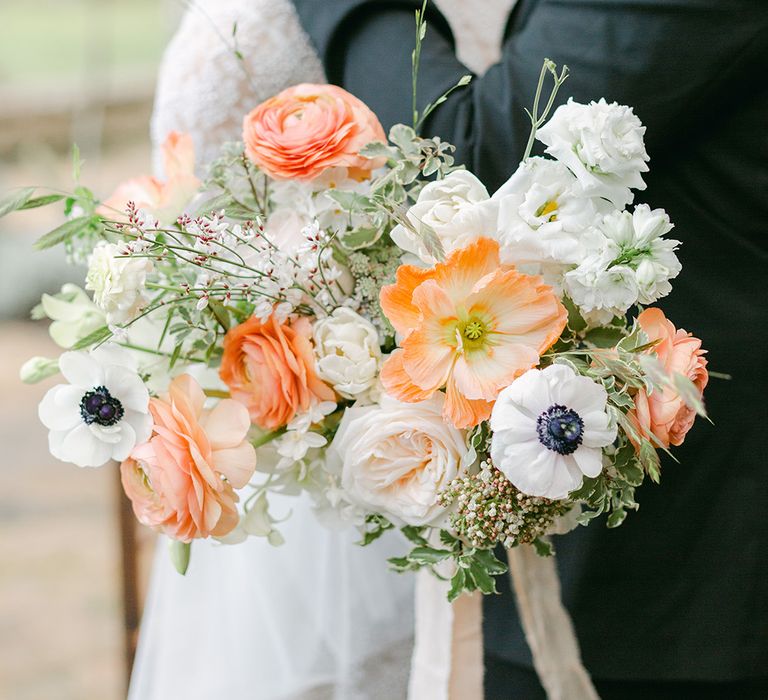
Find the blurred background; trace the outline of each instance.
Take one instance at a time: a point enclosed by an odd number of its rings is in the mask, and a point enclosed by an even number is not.
[[[44,291],[57,291],[65,280],[82,283],[83,271],[67,267],[60,250],[34,252],[31,243],[61,220],[60,205],[8,215],[0,223],[0,492],[0,699],[108,700],[125,697],[126,635],[130,641],[136,611],[130,605],[125,619],[124,595],[125,573],[129,578],[129,603],[134,579],[140,596],[146,584],[146,562],[153,543],[145,531],[138,532],[136,576],[122,558],[118,477],[113,469],[83,470],[56,461],[48,454],[46,433],[36,419],[37,403],[56,378],[31,387],[18,381],[18,367],[31,355],[55,355],[57,351],[47,334],[47,322],[29,322],[29,312]],[[71,143],[78,143],[83,161],[82,180],[104,197],[125,177],[150,172],[149,122],[156,72],[163,50],[184,9],[184,0],[1,0],[0,11],[0,193],[25,184],[72,189]]]

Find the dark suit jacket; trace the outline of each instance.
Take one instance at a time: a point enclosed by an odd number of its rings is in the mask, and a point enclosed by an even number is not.
[[[639,491],[640,508],[618,530],[608,530],[598,521],[556,542],[564,600],[574,619],[587,667],[598,677],[720,680],[768,676],[768,281],[768,2],[757,0],[520,0],[507,25],[502,60],[439,108],[424,130],[457,144],[458,158],[494,190],[516,169],[530,128],[523,109],[531,104],[543,57],[568,65],[572,72],[557,101],[571,95],[581,103],[602,97],[632,106],[647,128],[646,143],[651,158],[646,191],[636,194],[636,201],[667,209],[683,244],[679,255],[684,268],[670,297],[660,304],[677,326],[695,332],[709,350],[710,369],[733,374],[732,381],[712,379],[705,395],[715,428],[700,420],[676,454],[681,464],[665,463],[660,487],[648,484]],[[346,87],[366,102],[386,124],[410,121],[410,52],[413,46],[413,8],[420,3],[403,0],[294,0],[302,21],[323,59],[330,80]],[[436,97],[467,71],[455,58],[450,30],[440,14],[432,10],[422,58],[420,103]],[[509,590],[485,602],[486,651],[512,661],[530,662]]]

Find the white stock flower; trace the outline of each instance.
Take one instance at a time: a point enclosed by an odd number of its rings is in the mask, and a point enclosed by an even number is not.
[[[54,295],[43,294],[41,300],[41,306],[44,313],[52,322],[49,327],[49,334],[56,344],[64,348],[69,348],[99,328],[105,325],[105,313],[97,307],[82,288],[70,283],[65,283],[62,287],[60,292]]]
[[[557,161],[536,157],[523,162],[516,172],[491,198],[498,203],[497,237],[501,246],[502,261],[520,266],[562,266],[577,263],[580,257],[579,235],[610,207],[604,200],[587,196],[573,173],[564,165]]]
[[[152,419],[149,413],[149,395],[146,387],[137,373],[135,360],[131,353],[116,345],[106,344],[89,352],[64,352],[59,361],[61,373],[69,383],[55,386],[48,391],[39,405],[39,418],[49,430],[49,448],[52,455],[58,459],[84,467],[98,467],[111,460],[121,461],[126,459],[135,446],[149,439],[152,427]]]
[[[88,259],[88,271],[86,279],[86,289],[94,292],[94,301],[99,308],[105,312],[108,324],[122,324],[132,321],[148,301],[145,286],[147,274],[154,270],[151,261],[143,257],[131,257],[129,249],[123,243],[115,244],[99,241]]]
[[[588,195],[603,197],[619,208],[633,201],[632,189],[646,189],[641,173],[648,170],[648,157],[643,140],[645,129],[631,108],[615,103],[608,104],[604,99],[584,105],[569,99],[567,103],[558,107],[548,122],[537,131],[536,138],[547,146],[546,151],[569,167],[579,180]]]
[[[565,275],[565,289],[584,314],[593,314],[593,320],[609,320],[612,315],[623,315],[634,303],[651,304],[671,292],[670,280],[678,275],[682,267],[675,253],[679,241],[661,238],[673,227],[664,209],[651,210],[647,204],[636,205],[633,213],[616,210],[603,217],[596,229],[588,230],[581,239],[586,255],[581,264]]]
[[[428,400],[417,403],[402,403],[389,396],[383,396],[380,405],[361,407],[354,406],[347,409],[328,452],[329,466],[341,472],[342,485],[352,502],[373,512],[379,512],[396,522],[417,526],[436,523],[444,517],[446,511],[437,502],[438,494],[467,467],[468,454],[464,432],[452,427],[442,416],[444,394],[437,393]]]
[[[316,358],[316,371],[319,377],[331,385],[338,394],[348,399],[359,399],[369,392],[376,383],[382,360],[379,337],[376,328],[367,320],[348,307],[338,307],[327,317],[316,321],[313,330]]]
[[[491,237],[495,229],[496,210],[494,201],[490,200],[487,190],[480,180],[468,170],[458,170],[450,173],[443,179],[428,183],[420,192],[416,202],[408,211],[406,216],[417,232],[423,224],[432,229],[441,243],[446,254],[471,242],[481,236]],[[414,254],[423,262],[430,266],[438,261],[428,253],[421,237],[402,225],[396,225],[390,234],[393,242],[404,251]]]
[[[553,365],[543,370],[532,369],[522,375],[500,393],[491,415],[491,456],[494,464],[519,490],[528,495],[561,500],[582,484],[583,476],[596,477],[601,473],[603,464],[602,448],[612,444],[618,431],[606,412],[607,393],[603,387],[564,365]]]

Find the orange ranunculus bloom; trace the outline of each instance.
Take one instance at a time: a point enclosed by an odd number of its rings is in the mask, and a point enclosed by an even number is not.
[[[401,401],[412,402],[424,400],[443,387],[447,388],[443,415],[457,428],[467,428],[487,419],[498,393],[522,373],[538,364],[541,355],[558,339],[566,324],[567,312],[551,288],[538,277],[521,274],[514,267],[500,264],[498,242],[481,237],[466,247],[453,251],[445,261],[428,270],[404,264],[397,270],[397,282],[382,289],[380,299],[383,311],[403,338],[402,347],[392,354],[382,369],[381,379],[387,391]]]
[[[308,410],[314,401],[333,401],[335,397],[333,390],[318,378],[315,372],[310,323],[307,318],[299,318],[290,324],[282,324],[272,315],[265,323],[254,317],[230,330],[225,336],[220,376],[230,389],[232,397],[247,407],[253,423],[262,428],[272,430],[285,426],[297,413]]]
[[[300,84],[283,91],[259,105],[243,119],[243,137],[248,157],[270,176],[276,179],[314,179],[329,167],[348,167],[350,177],[362,179],[384,162],[380,159],[369,159],[359,154],[360,149],[368,143],[375,141],[387,141],[383,129],[374,113],[361,101],[341,88],[331,85]]]
[[[648,351],[655,354],[668,374],[679,373],[691,380],[701,396],[708,382],[707,361],[704,357],[706,351],[701,348],[701,341],[682,329],[676,329],[659,308],[647,308],[638,316],[637,322],[651,341],[660,341]],[[643,436],[649,437],[652,433],[663,447],[682,444],[696,417],[695,410],[686,405],[674,388],[666,386],[647,393],[643,388],[634,396],[636,409],[628,415]]]
[[[152,176],[140,176],[121,183],[99,209],[99,213],[108,218],[121,218],[129,201],[133,201],[137,208],[149,211],[162,223],[170,223],[183,213],[185,207],[200,187],[201,183],[194,173],[194,147],[191,136],[174,131],[169,133],[162,146],[162,156],[165,181]]]
[[[225,535],[237,525],[239,517],[236,506],[238,497],[234,490],[245,486],[253,474],[256,464],[256,452],[246,438],[250,423],[246,408],[231,399],[222,400],[211,410],[204,409],[205,395],[197,382],[187,374],[172,380],[167,397],[150,399],[150,410],[154,419],[153,433],[149,441],[136,447],[129,458],[121,464],[121,477],[124,489],[133,504],[134,512],[139,521],[180,541],[188,542],[196,538]]]

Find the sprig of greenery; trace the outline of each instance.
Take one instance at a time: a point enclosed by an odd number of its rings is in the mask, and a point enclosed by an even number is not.
[[[569,68],[565,64],[558,75],[556,63],[545,57],[540,73],[532,110],[524,109],[531,122],[531,129],[525,151],[521,162],[526,161],[530,156],[537,131],[545,122],[554,103],[555,98],[559,89],[568,77],[569,73]],[[543,112],[539,115],[539,106],[545,80],[548,74],[552,76],[554,83]]]

